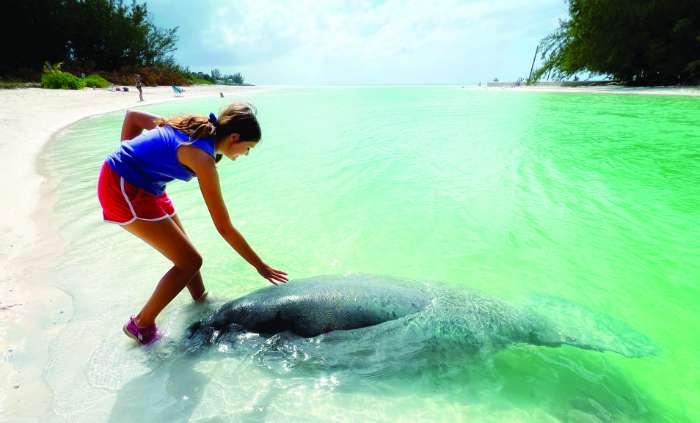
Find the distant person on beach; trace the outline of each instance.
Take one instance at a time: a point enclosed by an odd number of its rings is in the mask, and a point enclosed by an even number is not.
[[[136,74],[136,82],[135,86],[139,93],[139,101],[142,102],[144,101],[143,97],[142,88],[142,84],[143,86],[142,80],[139,74]]]
[[[216,165],[224,155],[232,161],[256,146],[261,137],[261,130],[252,106],[245,103],[234,103],[222,109],[218,117],[212,113],[207,117],[191,115],[167,118],[140,111],[127,111],[121,131],[122,144],[107,157],[101,169],[98,184],[98,195],[105,221],[119,224],[126,230],[143,240],[170,260],[174,264],[158,283],[153,293],[139,313],[129,319],[123,326],[124,333],[144,346],[160,338],[154,320],[185,286],[195,302],[203,301],[207,294],[199,271],[202,264],[202,258],[190,241],[165,190],[167,183],[175,179],[186,181],[197,176],[201,193],[217,230],[233,249],[273,285],[287,282],[286,273],[268,265],[258,256],[232,224],[222,194]]]

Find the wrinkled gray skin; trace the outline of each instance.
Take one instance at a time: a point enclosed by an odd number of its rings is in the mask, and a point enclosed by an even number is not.
[[[225,304],[213,315],[201,322],[200,331],[211,329],[222,331],[232,324],[239,325],[252,332],[272,334],[289,331],[304,337],[312,337],[335,330],[346,330],[372,326],[424,310],[430,301],[429,297],[418,289],[405,285],[384,283],[371,277],[334,279],[326,277],[320,277],[264,288]],[[196,329],[196,324],[189,329]]]
[[[318,339],[327,345],[342,343],[354,345],[344,347],[344,353],[357,355],[358,351],[372,349],[374,355],[379,344],[386,350],[402,348],[420,350],[439,348],[473,352],[499,349],[515,343],[522,343],[553,347],[565,345],[600,351],[612,351],[630,357],[646,356],[655,350],[645,338],[616,321],[598,318],[579,308],[557,304],[552,308],[554,316],[546,316],[539,311],[547,307],[516,306],[472,292],[456,292],[441,288],[439,284],[428,284],[371,275],[324,276],[294,281],[275,287],[267,287],[225,304],[210,316],[190,326],[187,337],[191,345],[199,346],[224,342],[234,344],[237,334],[254,333],[268,338],[278,334],[295,343],[293,336]]]

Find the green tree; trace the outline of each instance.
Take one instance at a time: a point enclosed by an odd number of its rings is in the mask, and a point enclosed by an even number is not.
[[[567,79],[581,72],[608,76],[627,84],[649,85],[691,83],[700,82],[700,6],[696,0],[676,0],[670,1],[648,0],[569,0],[569,18],[561,22],[557,31],[543,39],[540,46],[544,63],[534,74],[532,79],[537,80],[543,77],[551,77],[555,79]]]
[[[234,84],[241,85],[244,83],[244,79],[243,75],[239,72],[240,73],[236,73],[231,76],[231,79]]]
[[[96,69],[109,71],[128,66],[170,65],[174,63],[172,56],[177,38],[177,28],[161,29],[151,23],[146,5],[132,0],[128,5],[122,0],[24,0],[3,5],[4,16],[8,18],[2,27],[5,51],[0,66],[0,75],[23,69],[40,70],[44,61],[65,63],[67,67],[78,67],[85,70]]]

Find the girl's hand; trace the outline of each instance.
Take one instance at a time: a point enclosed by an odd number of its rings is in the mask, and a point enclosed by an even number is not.
[[[288,280],[287,273],[277,269],[271,267],[264,263],[257,268],[260,275],[265,278],[274,285],[278,285],[279,282],[286,283]]]

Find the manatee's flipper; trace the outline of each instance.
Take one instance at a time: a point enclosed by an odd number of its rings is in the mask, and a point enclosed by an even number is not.
[[[554,347],[564,345],[569,345],[584,349],[605,352],[614,352],[630,358],[636,358],[658,354],[658,348],[646,337],[633,329],[625,323],[612,317],[595,313],[582,306],[574,304],[562,299],[550,297],[540,297],[528,306],[530,318],[538,320],[532,322],[533,331],[531,337],[530,342],[534,344]]]

